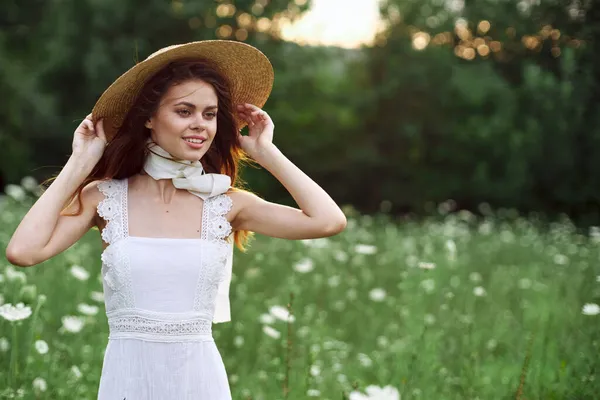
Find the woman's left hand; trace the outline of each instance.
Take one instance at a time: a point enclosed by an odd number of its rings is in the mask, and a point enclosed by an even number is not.
[[[259,162],[258,158],[271,146],[273,146],[273,142],[274,123],[266,112],[254,105],[246,103],[237,106],[238,117],[248,123],[249,134],[246,137],[238,133],[239,140],[244,151],[253,158]]]

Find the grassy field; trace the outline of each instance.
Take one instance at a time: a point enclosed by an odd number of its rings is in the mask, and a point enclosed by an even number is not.
[[[535,219],[522,217],[511,211],[493,212],[484,210],[485,217],[475,218],[471,213],[439,213],[422,221],[391,222],[384,216],[358,216],[348,209],[349,228],[337,237],[312,241],[288,241],[258,237],[247,254],[236,253],[231,293],[233,323],[214,325],[214,335],[228,371],[234,399],[286,399],[304,399],[354,399],[370,385],[394,387],[404,399],[600,399],[600,318],[596,304],[600,303],[600,235],[596,230],[582,235],[566,220],[542,228]],[[33,315],[14,322],[0,318],[0,398],[51,399],[95,399],[107,335],[100,277],[100,240],[98,231],[90,231],[82,241],[53,259],[32,268],[11,267],[0,254],[0,302],[30,306]],[[0,248],[4,250],[12,232],[34,199],[6,197],[0,200]],[[292,322],[285,321],[285,309],[291,302]],[[379,400],[398,399],[381,396]]]

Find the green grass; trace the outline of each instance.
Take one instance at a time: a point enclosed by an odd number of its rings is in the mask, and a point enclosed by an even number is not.
[[[306,399],[309,388],[319,390],[319,399],[345,399],[355,389],[363,390],[367,385],[394,386],[406,399],[594,399],[600,391],[599,363],[600,317],[581,313],[585,303],[600,303],[600,242],[579,233],[567,220],[540,229],[539,224],[510,212],[490,213],[479,220],[467,213],[440,215],[419,221],[390,222],[385,216],[358,216],[349,211],[349,227],[339,236],[315,242],[290,241],[258,237],[247,254],[236,253],[231,293],[233,322],[214,326],[214,335],[228,371],[234,399],[283,399],[284,380],[288,379],[289,399]],[[7,270],[8,262],[0,257],[1,291],[6,303],[24,302],[35,309],[42,293],[46,298],[36,314],[16,324],[0,319],[0,334],[11,347],[0,354],[0,399],[19,389],[26,399],[95,399],[108,332],[103,304],[89,298],[93,291],[100,292],[100,233],[91,230],[77,245],[51,260],[29,269],[13,268],[25,277]],[[8,197],[0,202],[0,247],[4,249],[15,227],[34,200],[15,201]],[[283,334],[277,340],[263,333],[260,318],[272,306],[290,304],[296,320],[288,326],[279,320],[271,325]],[[79,334],[62,331],[62,316],[77,315],[80,303],[100,306],[98,315],[85,317],[86,324]],[[80,265],[91,274],[87,281],[77,280],[70,272],[71,265]],[[295,272],[294,264],[307,257],[315,263],[312,272]],[[49,352],[40,355],[31,344],[40,338],[48,343]],[[47,391],[36,393],[31,382],[41,376],[47,383]],[[358,243],[377,246],[374,254],[356,253]],[[386,291],[382,301],[371,300],[369,293],[377,287]],[[419,268],[419,262],[435,263],[434,269]]]

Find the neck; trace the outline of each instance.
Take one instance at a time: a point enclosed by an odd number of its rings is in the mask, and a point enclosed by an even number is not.
[[[160,179],[156,180],[149,175],[143,170],[139,175],[137,175],[133,183],[140,190],[147,194],[147,196],[154,201],[159,201],[165,204],[170,204],[178,190],[173,184],[172,179]]]

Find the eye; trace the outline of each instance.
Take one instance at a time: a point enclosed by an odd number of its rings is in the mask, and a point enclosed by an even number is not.
[[[179,115],[184,116],[190,116],[191,114],[189,110],[185,109],[181,109],[176,111]]]
[[[207,112],[209,113],[205,113],[206,117],[209,119],[215,118],[217,114],[215,113],[217,112]]]

